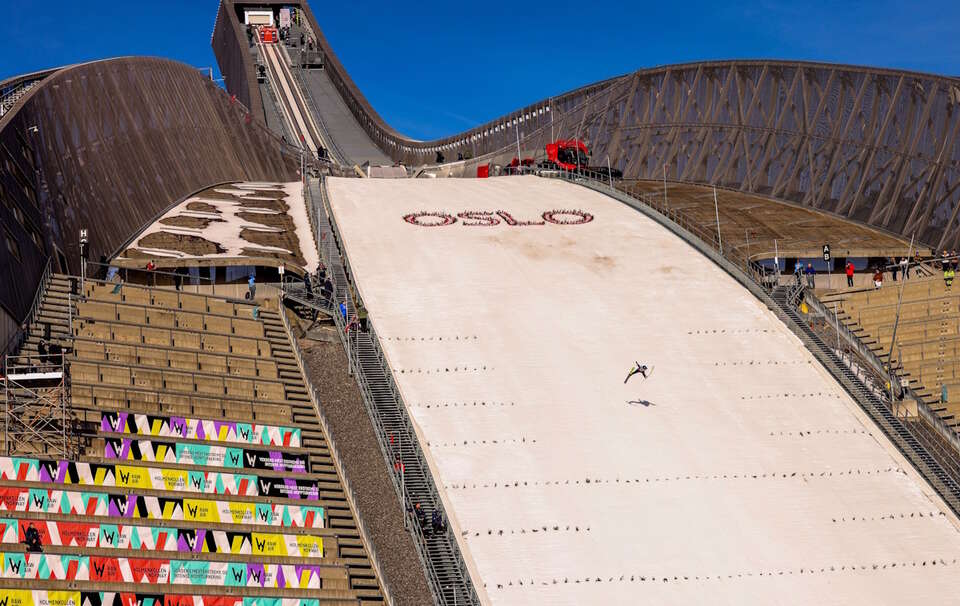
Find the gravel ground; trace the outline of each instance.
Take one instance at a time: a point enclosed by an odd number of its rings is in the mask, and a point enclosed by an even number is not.
[[[346,357],[340,342],[332,343],[303,338],[300,342],[311,381],[315,387],[341,458],[341,462],[356,495],[357,505],[377,554],[381,570],[396,606],[422,606],[434,603],[410,534],[403,527],[402,510],[358,387],[348,372]]]

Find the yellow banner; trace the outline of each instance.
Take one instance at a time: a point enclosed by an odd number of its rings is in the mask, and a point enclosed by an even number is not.
[[[296,538],[300,557],[312,557],[316,558],[323,557],[323,547],[322,538],[320,537],[305,535],[298,535]]]
[[[232,519],[232,523],[239,524],[243,523],[248,524],[255,522],[255,505],[252,503],[229,502],[228,507]],[[226,523],[226,521],[221,522]]]
[[[165,490],[177,491],[186,489],[188,483],[188,473],[185,471],[170,469],[160,469],[163,485]]]
[[[81,596],[79,591],[39,591],[4,589],[0,589],[0,602],[10,606],[81,606]]]
[[[255,532],[251,534],[252,544],[252,552],[254,555],[271,556],[288,556],[287,552],[286,545],[281,535],[274,534],[258,533]]]
[[[183,516],[184,520],[191,521],[213,523],[220,523],[220,517],[214,502],[194,499],[183,499]]]
[[[149,474],[145,468],[121,465],[115,465],[115,480],[116,486],[130,488],[149,489],[153,488]]]

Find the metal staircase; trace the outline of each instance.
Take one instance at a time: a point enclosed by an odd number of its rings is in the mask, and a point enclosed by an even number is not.
[[[773,309],[813,354],[830,372],[900,451],[933,486],[955,512],[960,514],[960,481],[945,469],[901,420],[893,414],[891,408],[863,383],[859,377],[842,361],[833,348],[826,344],[810,327],[799,314],[792,300],[794,296],[794,288],[781,286],[773,289],[772,296],[778,307]],[[930,441],[925,441],[927,446],[931,446]]]
[[[434,533],[428,528],[421,528],[413,514],[414,505],[419,504],[429,520],[433,511],[440,511],[444,520],[448,519],[425,457],[420,447],[417,436],[372,327],[367,331],[362,331],[356,326],[357,310],[351,297],[348,277],[349,261],[340,256],[336,229],[321,200],[322,193],[315,180],[306,189],[319,247],[334,287],[334,293],[329,301],[320,296],[315,286],[313,299],[306,298],[303,286],[294,286],[285,290],[287,300],[332,315],[347,353],[351,370],[355,375],[379,442],[386,463],[391,470],[397,495],[405,511],[405,525],[411,532],[437,605],[479,605],[480,601],[468,572],[456,539],[450,532]],[[346,319],[340,310],[341,303],[346,305]]]
[[[8,91],[3,92],[2,97],[0,97],[0,118],[12,109],[14,105],[34,87],[41,81],[39,79],[29,81],[20,83]]]

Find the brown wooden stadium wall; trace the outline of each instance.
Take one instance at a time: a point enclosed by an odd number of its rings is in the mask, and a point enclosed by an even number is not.
[[[92,260],[110,254],[171,204],[212,184],[235,180],[296,180],[298,158],[285,155],[279,139],[201,72],[189,66],[160,58],[122,58],[82,64],[58,70],[47,76],[0,120],[0,305],[4,321],[19,321],[27,312],[48,256],[53,255],[54,270],[79,272],[79,229],[89,229]],[[61,267],[55,250],[62,253],[68,267]]]

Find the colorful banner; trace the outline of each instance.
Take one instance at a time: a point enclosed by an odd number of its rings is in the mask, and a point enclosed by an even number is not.
[[[320,565],[290,565],[247,562],[238,563],[146,558],[121,558],[30,553],[0,553],[0,579],[86,581],[104,583],[148,583],[154,585],[195,585],[237,587],[267,587],[285,589],[321,589]]]
[[[3,544],[19,544],[24,542],[28,528],[38,530],[42,545],[112,549],[206,553],[220,553],[238,555],[255,555],[285,557],[322,558],[323,554],[322,538],[317,536],[196,529],[32,520],[0,519],[0,531]]]
[[[244,469],[267,470],[282,472],[306,473],[309,465],[309,460],[307,454],[292,454],[279,451],[245,448],[238,448],[215,445],[126,438],[105,438],[105,458],[164,463]]]
[[[171,498],[128,494],[0,487],[0,511],[30,512],[135,519],[145,519],[227,524],[241,524],[287,528],[322,528],[324,524],[324,508],[316,506],[239,502],[201,499]]]
[[[134,466],[118,464],[103,464],[15,457],[0,457],[0,479],[24,482],[37,482],[190,492],[225,495],[262,496],[314,500],[319,499],[319,484],[314,480],[290,478],[265,478],[250,474],[241,474]]]
[[[8,589],[0,589],[0,606],[82,606],[82,593],[75,591],[39,591]]]
[[[178,438],[268,446],[301,447],[301,429],[297,428],[177,417],[166,417],[115,411],[111,412],[104,411],[101,417],[101,431],[128,434],[150,437]]]
[[[60,591],[0,589],[0,606],[319,606],[319,600],[313,599],[260,597],[247,597],[169,594],[164,595],[137,593]]]

